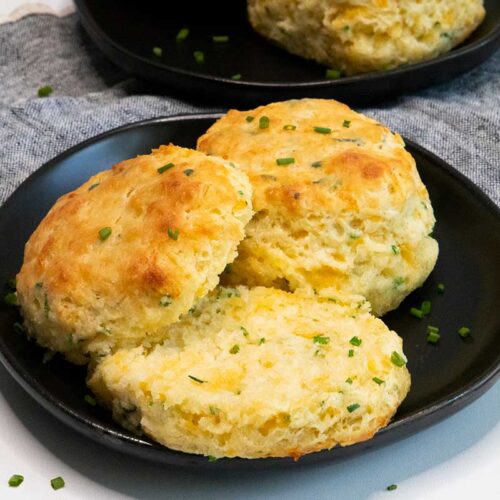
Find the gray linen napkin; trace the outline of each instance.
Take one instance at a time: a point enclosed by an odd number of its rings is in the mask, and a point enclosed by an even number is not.
[[[203,111],[216,111],[214,107],[203,107],[166,96],[139,95],[140,85],[104,59],[87,38],[74,15],[62,18],[44,15],[28,17],[17,22],[0,26],[0,204],[31,173],[48,160],[71,146],[109,129],[146,118]],[[500,205],[500,51],[479,68],[447,84],[396,99],[382,105],[359,109],[387,124],[394,130],[419,143],[447,161],[483,189],[496,203]],[[50,98],[36,98],[37,89],[48,83],[56,89]]]

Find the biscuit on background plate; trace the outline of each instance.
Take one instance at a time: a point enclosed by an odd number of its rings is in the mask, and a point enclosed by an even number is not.
[[[365,72],[390,69],[406,64],[430,59],[449,51],[467,38],[483,20],[485,13],[482,0],[248,0],[248,10],[250,23],[257,32],[294,54],[313,60],[350,75]]]

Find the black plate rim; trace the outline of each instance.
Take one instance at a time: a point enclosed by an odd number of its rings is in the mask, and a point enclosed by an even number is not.
[[[208,81],[231,86],[236,89],[278,89],[282,88],[293,89],[303,89],[312,88],[316,89],[340,87],[361,82],[370,83],[402,75],[425,68],[429,70],[446,62],[460,59],[484,47],[496,42],[500,42],[500,18],[497,25],[491,32],[473,43],[461,46],[432,59],[404,66],[387,71],[372,72],[330,80],[321,79],[304,82],[265,82],[240,80],[236,81],[229,78],[209,75],[164,64],[147,58],[130,51],[118,43],[99,27],[94,18],[90,13],[84,0],[74,0],[81,20],[84,25],[94,36],[113,48],[117,52],[131,60],[139,60],[143,65],[152,66],[159,70],[203,81]]]
[[[127,451],[138,456],[140,449],[156,454],[157,458],[145,457],[151,460],[160,461],[160,456],[178,456],[189,457],[192,462],[188,465],[195,466],[207,464],[206,457],[173,450],[156,443],[146,441],[88,420],[77,411],[71,409],[20,368],[15,357],[8,350],[4,350],[4,345],[0,336],[0,361],[14,379],[42,406],[62,422],[88,437],[105,444],[110,440],[135,448]],[[419,409],[399,420],[393,421],[377,432],[372,442],[389,433],[395,435],[394,439],[398,438],[396,430],[409,428],[402,437],[412,434],[421,428],[411,430],[412,426],[425,423],[434,423],[443,420],[460,409],[472,403],[500,378],[500,348],[495,360],[479,375],[457,390],[425,407]],[[26,183],[31,182],[58,163],[73,154],[95,143],[121,132],[156,124],[184,121],[221,118],[222,113],[191,113],[142,120],[117,127],[97,135],[75,145],[51,159],[26,178],[9,197],[0,208],[0,218],[4,210],[14,199],[16,194]],[[496,217],[500,218],[500,209],[480,188],[464,175],[433,153],[412,141],[403,137],[406,145],[410,151],[415,150],[460,183],[473,194],[475,199],[481,203]],[[230,464],[243,468],[258,463],[266,466],[293,463],[289,458],[271,458],[257,459],[232,458],[218,460],[216,465]],[[355,453],[358,448],[360,452],[367,446],[365,441],[347,447]],[[335,454],[335,449],[322,451],[322,453]],[[183,466],[187,464],[175,464]]]

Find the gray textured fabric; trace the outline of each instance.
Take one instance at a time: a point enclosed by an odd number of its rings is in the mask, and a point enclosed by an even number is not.
[[[0,28],[0,203],[4,200],[22,180],[48,160],[73,145],[113,127],[151,117],[216,109],[199,106],[171,98],[139,94],[140,86],[103,58],[87,39],[74,16],[60,19],[50,16],[33,16]],[[360,110],[386,123],[394,130],[421,144],[447,161],[479,185],[496,203],[500,205],[500,52],[479,68],[455,81],[381,105]],[[55,89],[53,96],[44,99],[34,98],[39,87],[50,83]]]

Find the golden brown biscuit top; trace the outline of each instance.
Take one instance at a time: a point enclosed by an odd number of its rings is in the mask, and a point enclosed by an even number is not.
[[[227,215],[246,207],[248,193],[238,192],[234,181],[227,172],[232,169],[222,162],[190,150],[171,145],[159,147],[151,154],[124,161],[90,179],[78,189],[61,197],[33,234],[26,246],[23,279],[28,281],[43,278],[43,287],[52,294],[67,293],[73,303],[88,303],[90,290],[97,305],[101,297],[114,297],[117,307],[126,295],[145,295],[157,299],[167,295],[173,299],[179,296],[185,283],[189,281],[195,267],[188,257],[195,253],[199,243],[212,239],[240,239],[241,224],[231,223]]]
[[[416,170],[414,160],[404,148],[404,143],[400,136],[391,132],[388,128],[334,100],[304,99],[275,103],[248,111],[231,110],[208,130],[198,141],[198,149],[235,162],[248,174],[254,188],[254,207],[256,211],[273,209],[296,214],[329,208],[335,210],[355,210],[362,206],[364,210],[379,210],[381,206],[396,208],[401,205],[410,193],[421,191],[423,196],[428,196]]]

